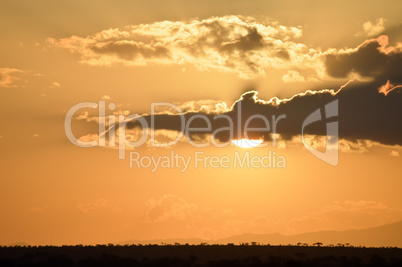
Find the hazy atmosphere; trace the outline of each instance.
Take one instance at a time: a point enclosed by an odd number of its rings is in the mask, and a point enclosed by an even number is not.
[[[171,0],[128,1],[42,1],[2,0],[0,4],[0,94],[2,99],[0,133],[1,168],[0,189],[0,246],[21,243],[32,245],[97,244],[174,240],[243,242],[235,236],[252,235],[250,241],[289,243],[322,241],[335,242],[336,231],[327,236],[304,237],[299,234],[331,230],[342,231],[354,230],[349,242],[361,245],[402,247],[401,225],[402,217],[402,119],[402,2],[396,0],[376,1],[259,1],[226,0],[218,1]],[[260,237],[276,233],[287,237],[267,239]]]

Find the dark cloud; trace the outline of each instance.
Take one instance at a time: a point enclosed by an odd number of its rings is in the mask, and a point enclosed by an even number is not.
[[[364,43],[355,50],[351,52],[338,53],[325,55],[325,65],[328,75],[337,78],[343,78],[352,73],[356,73],[363,77],[368,77],[374,79],[374,81],[383,84],[388,80],[397,83],[402,82],[402,77],[401,73],[402,67],[402,52],[392,47],[387,47],[388,43],[388,36],[382,36],[377,39],[369,40]]]
[[[303,121],[314,111],[335,100],[339,102],[339,117],[313,123],[305,128],[305,133],[315,135],[326,135],[326,122],[337,120],[339,124],[339,137],[345,139],[353,141],[360,139],[370,140],[389,145],[402,145],[402,125],[400,119],[402,115],[402,93],[396,89],[386,96],[379,93],[377,87],[371,83],[364,83],[360,82],[348,86],[336,94],[331,90],[311,91],[296,95],[292,98],[279,103],[274,99],[268,102],[260,100],[256,97],[257,92],[253,91],[243,94],[239,100],[233,105],[232,109],[222,114],[231,118],[233,122],[234,139],[244,138],[244,126],[247,119],[258,114],[264,116],[271,124],[270,131],[259,132],[255,131],[248,134],[248,138],[263,138],[269,142],[272,129],[273,116],[278,117],[283,114],[287,117],[277,122],[277,132],[283,140],[289,140],[301,134]],[[180,115],[155,114],[155,130],[163,129],[180,131],[181,127]],[[183,115],[186,121],[196,115],[202,115],[212,123],[211,133],[218,129],[231,126],[225,118],[214,119],[214,114],[208,114],[204,112],[190,112]],[[265,127],[265,122],[261,119],[255,119],[250,121],[249,128],[260,128]],[[203,118],[197,118],[191,123],[191,127],[205,128],[207,124]],[[214,136],[219,140],[226,142],[230,138],[229,131],[221,131]],[[129,128],[138,126],[138,122],[132,122],[128,124]],[[204,135],[206,132],[193,132],[194,135]],[[150,116],[143,116],[150,123]],[[238,133],[237,128],[241,129]]]

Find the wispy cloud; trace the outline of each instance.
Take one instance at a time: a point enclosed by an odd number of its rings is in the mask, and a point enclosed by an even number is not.
[[[361,228],[378,226],[399,221],[402,219],[402,214],[400,209],[391,207],[381,202],[369,200],[365,200],[355,201],[347,200],[345,201],[334,201],[323,207],[320,211],[311,213],[303,217],[291,219],[288,224],[290,229],[293,229],[293,232],[299,232],[305,230],[307,228],[319,230],[328,230],[332,229],[341,230],[347,230],[357,228]]]
[[[378,18],[374,23],[370,21],[365,22],[363,25],[363,32],[359,33],[359,35],[363,35],[363,34],[370,37],[371,36],[375,36],[381,34],[385,29],[385,23],[386,19],[382,18]]]
[[[282,79],[285,83],[294,82],[304,82],[305,80],[303,76],[297,71],[291,70],[289,70],[282,78]]]
[[[162,222],[173,219],[176,220],[183,220],[188,219],[189,216],[194,215],[198,211],[198,207],[196,204],[188,202],[184,199],[175,195],[164,195],[157,199],[151,199],[147,202],[148,210],[146,214],[146,218],[148,222]]]
[[[57,82],[52,82],[51,86],[49,87],[53,88],[57,88],[61,87],[61,84]]]
[[[82,212],[85,213],[97,211],[102,210],[106,210],[113,211],[118,212],[116,211],[121,211],[121,208],[115,205],[114,202],[104,199],[99,199],[93,201],[85,202],[77,204],[77,208]]]
[[[389,80],[388,80],[386,84],[383,85],[378,88],[379,92],[384,94],[385,96],[389,94],[388,93],[395,89],[400,88],[402,87],[402,85],[395,85],[391,84]]]
[[[17,87],[21,85],[26,83],[21,77],[21,75],[26,73],[26,71],[14,68],[0,68],[0,87]]]

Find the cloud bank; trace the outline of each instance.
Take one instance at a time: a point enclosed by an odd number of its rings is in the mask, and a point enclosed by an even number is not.
[[[266,117],[268,121],[272,122],[272,116],[279,118],[283,113],[287,117],[278,122],[276,131],[282,140],[291,140],[301,134],[303,121],[314,111],[337,99],[339,103],[339,115],[337,119],[339,123],[339,138],[352,141],[363,140],[369,140],[387,145],[402,145],[402,127],[400,120],[402,113],[402,94],[398,91],[392,91],[386,96],[378,92],[376,87],[371,87],[365,83],[357,83],[338,92],[332,90],[312,91],[296,95],[288,100],[280,100],[276,98],[266,101],[258,99],[256,91],[247,92],[234,104],[230,110],[221,114],[233,120],[233,126],[226,119],[215,120],[213,114],[202,112],[190,112],[183,114],[186,122],[196,115],[202,115],[212,123],[211,131],[193,131],[194,140],[207,133],[211,134],[217,130],[230,127],[237,130],[240,126],[241,132],[234,131],[234,139],[246,138],[244,128],[245,122],[255,115]],[[181,115],[165,114],[154,115],[155,126],[153,130],[164,130],[181,131]],[[305,134],[326,136],[325,120],[310,125],[305,130]],[[267,141],[271,140],[272,127],[269,131],[248,131],[248,138],[257,139],[262,138]],[[214,137],[223,142],[230,141],[230,130],[217,132]],[[248,128],[265,128],[266,124],[263,119],[251,119]],[[198,118],[193,120],[191,124],[191,128],[207,128],[205,119]],[[127,124],[128,129],[140,126],[136,120]],[[151,125],[151,118],[148,114],[142,117]],[[238,110],[241,105],[241,111]]]
[[[189,21],[166,21],[129,26],[123,29],[110,29],[85,37],[74,36],[60,39],[49,38],[47,42],[52,47],[68,49],[72,52],[80,55],[82,63],[93,65],[105,65],[109,66],[113,64],[136,65],[146,65],[155,64],[170,65],[174,64],[178,65],[189,64],[201,70],[214,70],[237,73],[241,77],[247,79],[265,75],[267,69],[288,69],[297,66],[311,69],[314,73],[321,70],[316,66],[322,64],[315,59],[320,55],[319,51],[312,49],[296,40],[303,35],[300,27],[290,27],[281,25],[277,22],[269,19],[258,20],[252,17],[234,16],[224,16],[200,20],[196,19]]]

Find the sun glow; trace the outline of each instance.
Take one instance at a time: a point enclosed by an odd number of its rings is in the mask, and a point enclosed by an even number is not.
[[[260,139],[255,140],[245,139],[241,139],[239,140],[232,140],[232,143],[237,146],[243,148],[251,148],[255,147],[259,145],[264,141]]]

